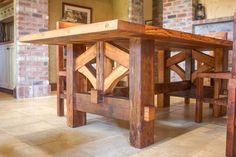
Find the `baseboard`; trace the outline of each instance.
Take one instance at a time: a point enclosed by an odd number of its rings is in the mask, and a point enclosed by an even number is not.
[[[0,87],[0,92],[11,94],[13,95],[14,94],[14,90],[4,88]]]
[[[51,89],[51,91],[56,91],[57,89],[57,83],[50,83]]]

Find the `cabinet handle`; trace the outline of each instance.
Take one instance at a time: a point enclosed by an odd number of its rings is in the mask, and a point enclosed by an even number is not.
[[[5,49],[10,50],[9,46],[8,48]]]

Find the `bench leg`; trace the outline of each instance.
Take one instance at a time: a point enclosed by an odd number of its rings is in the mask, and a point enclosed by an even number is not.
[[[235,125],[236,111],[235,105],[236,99],[236,80],[231,79],[229,82],[228,89],[228,97],[227,114],[227,129],[226,146],[226,155],[229,157],[235,157],[236,155],[236,129]]]
[[[203,78],[197,78],[196,81],[196,105],[195,118],[195,122],[200,123],[202,122],[203,105],[203,100],[202,102],[203,94]]]

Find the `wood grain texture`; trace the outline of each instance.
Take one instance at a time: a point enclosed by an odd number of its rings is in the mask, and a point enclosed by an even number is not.
[[[19,41],[24,42],[42,44],[62,44],[87,42],[91,42],[105,40],[107,41],[117,39],[129,39],[135,37],[141,37],[150,39],[154,40],[160,44],[163,43],[170,43],[168,44],[174,43],[175,47],[188,45],[197,48],[208,48],[223,47],[231,49],[232,47],[232,42],[230,41],[222,40],[199,35],[181,32],[173,30],[170,30],[152,26],[146,26],[138,24],[130,23],[125,21],[117,20],[111,20],[113,21],[108,21],[78,26],[67,28],[60,30],[56,30],[38,33],[21,37]]]
[[[218,72],[223,71],[223,52],[224,52],[222,48],[216,48],[214,52],[215,58],[215,70],[213,71]],[[218,79],[214,79],[214,99],[218,99],[219,97],[221,86],[221,84],[222,80]],[[218,117],[222,116],[222,106],[216,105],[218,104],[213,104],[213,113],[214,117]]]
[[[207,66],[215,67],[215,61],[214,57],[207,55],[197,50],[193,50],[192,55],[193,59],[198,60],[196,61],[209,65]]]
[[[61,71],[62,71],[64,67],[63,63],[64,59],[63,51],[64,47],[62,46],[57,46],[56,54],[57,56],[57,116],[64,116],[64,98],[61,98],[60,95],[63,94],[64,94],[65,86],[64,88],[65,79],[66,79],[65,77],[66,75],[62,77]]]
[[[173,65],[169,68],[172,70],[183,80],[185,80],[185,71],[178,65]]]
[[[127,68],[129,68],[129,56],[128,52],[118,48],[118,47],[113,45],[109,43],[105,43],[104,48],[105,46],[105,56],[111,59],[112,60],[116,61],[117,63],[122,65]]]
[[[185,60],[186,57],[186,53],[185,52],[181,52],[167,59],[166,64],[167,67],[171,67],[171,66],[179,63]]]
[[[78,70],[89,62],[96,57],[96,45],[91,46],[88,50],[87,50],[81,54],[81,55],[76,58],[75,63],[75,70]]]
[[[104,92],[107,93],[111,93],[114,89],[120,80],[126,76],[127,76],[127,75],[129,71],[130,70],[125,67],[121,65],[119,66],[111,72],[109,76],[105,79],[104,84]]]
[[[68,44],[67,47],[67,65],[66,69],[67,75],[66,83],[67,97],[67,125],[70,127],[74,127],[81,126],[86,124],[86,113],[80,111],[76,111],[74,108],[74,103],[75,105],[74,98],[74,94],[79,91],[78,86],[79,81],[79,77],[78,72],[75,72],[74,65],[74,61],[77,56],[75,52],[84,52],[84,46],[82,45],[78,45]],[[76,79],[76,84],[75,82]]]
[[[203,78],[200,78],[200,77],[196,79],[196,105],[195,118],[195,122],[200,123],[202,122],[203,108],[203,91],[204,93],[203,88]]]
[[[236,111],[236,79],[231,79],[229,80],[228,89],[228,97],[227,114],[227,128],[226,145],[226,153],[227,157],[235,157],[236,155],[236,129],[235,125]]]
[[[191,81],[194,82],[198,74],[202,72],[206,72],[211,70],[212,68],[207,65],[201,65],[197,70],[193,72],[191,78],[192,76]]]
[[[79,72],[85,76],[90,82],[92,84],[93,88],[96,88],[96,75],[94,75],[94,72],[90,70],[91,69],[86,66],[83,66],[83,67],[79,69]]]
[[[88,94],[77,93],[76,95],[75,93],[75,109],[79,111],[82,111],[95,114],[113,118],[124,120],[129,120],[130,118],[130,111],[129,100],[127,99],[116,98],[108,97],[104,97],[103,102],[99,103],[100,104],[95,103],[91,103],[91,96]]]
[[[166,65],[170,56],[170,51],[164,50],[158,50],[157,55],[157,71],[158,69],[157,78],[157,82],[158,84],[163,83],[169,83],[170,81],[170,70]],[[170,97],[164,93],[158,93],[157,98],[157,107],[169,107],[170,105]],[[158,86],[155,86],[155,88],[158,88]]]
[[[96,55],[96,88],[94,89],[104,92],[104,42],[97,42],[96,47],[97,50],[95,51],[97,52]]]
[[[186,90],[191,88],[191,81],[187,81],[188,80],[184,81],[173,82],[167,83],[156,83],[155,86],[155,94],[163,93],[167,93],[175,91],[181,91]]]
[[[226,79],[227,80],[232,78],[232,73],[230,72],[208,72],[206,73],[199,73],[198,72],[197,77],[206,78],[221,79]]]
[[[66,97],[64,97],[65,93],[64,92],[65,88],[66,76],[66,71],[64,71],[64,46],[60,45],[62,46],[57,46],[57,51],[56,49],[57,57],[57,115],[60,116],[64,116],[64,99],[66,99]],[[70,27],[74,26],[78,26],[79,24],[72,23],[59,21],[56,24],[56,28],[59,29],[67,28]]]
[[[154,121],[148,122],[144,121],[144,106],[154,106],[154,85],[153,87],[154,82],[153,61],[154,45],[154,41],[150,40],[136,39],[135,38],[130,40],[130,81],[130,95],[129,93],[130,99],[130,141],[131,145],[137,148],[142,148],[154,143]]]

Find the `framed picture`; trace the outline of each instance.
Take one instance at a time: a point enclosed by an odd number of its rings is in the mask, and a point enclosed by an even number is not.
[[[88,24],[92,22],[92,8],[80,6],[78,5],[74,5],[66,3],[63,3],[63,21],[69,22],[78,23]]]

